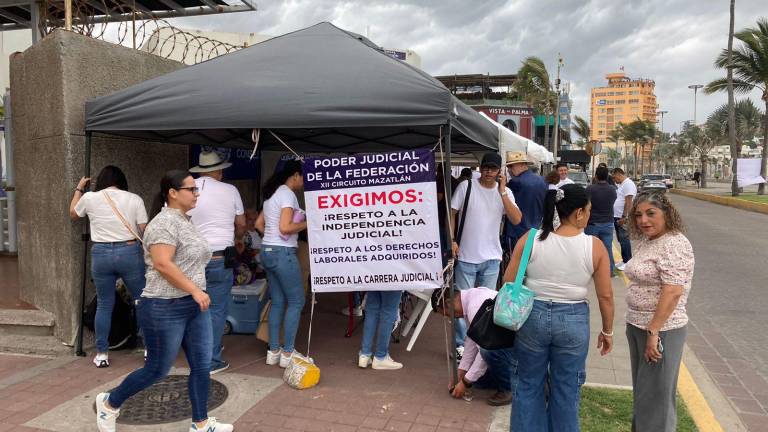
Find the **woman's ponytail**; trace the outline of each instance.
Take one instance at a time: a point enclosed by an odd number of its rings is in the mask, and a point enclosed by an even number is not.
[[[556,200],[557,190],[553,189],[549,189],[545,197],[543,209],[543,216],[541,233],[539,237],[540,240],[545,240],[551,232],[555,231],[554,224],[554,217],[556,209]]]

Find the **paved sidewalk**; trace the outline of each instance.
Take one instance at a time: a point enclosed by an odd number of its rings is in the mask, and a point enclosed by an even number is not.
[[[263,431],[406,431],[411,432],[508,430],[509,409],[496,409],[484,403],[490,391],[476,391],[472,401],[455,400],[448,396],[448,375],[444,349],[447,328],[439,315],[432,315],[411,353],[405,352],[407,338],[391,346],[392,356],[406,365],[401,371],[360,370],[356,365],[362,328],[358,328],[352,338],[343,338],[347,319],[337,312],[346,299],[344,294],[320,295],[316,311],[311,354],[321,368],[322,378],[318,387],[303,391],[293,390],[281,382],[282,369],[264,365],[265,345],[252,336],[225,336],[225,355],[233,367],[214,378],[229,386],[231,393],[225,404],[210,413],[227,421],[234,421],[238,432]],[[97,370],[87,358],[66,358],[50,359],[0,354],[0,419],[8,430],[70,432],[95,430],[93,423],[93,398],[99,390],[113,387],[128,373],[142,364],[141,353],[121,351],[111,354],[111,368]],[[590,295],[592,336],[588,361],[587,381],[589,385],[628,387],[630,383],[628,349],[623,335],[624,283],[621,278],[613,278],[616,309],[614,352],[602,358],[594,346],[602,324],[593,289]],[[143,427],[120,425],[119,431],[161,431],[186,430],[186,421],[162,426]],[[305,325],[300,332],[298,350],[305,351],[307,330]],[[175,366],[183,368],[186,364],[181,354]]]

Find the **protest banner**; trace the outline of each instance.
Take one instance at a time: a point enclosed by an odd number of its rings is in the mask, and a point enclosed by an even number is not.
[[[435,289],[441,286],[442,267],[436,192],[436,180],[434,156],[428,149],[391,153],[366,154],[337,157],[309,157],[304,160],[304,184],[308,231],[312,288],[314,292]]]

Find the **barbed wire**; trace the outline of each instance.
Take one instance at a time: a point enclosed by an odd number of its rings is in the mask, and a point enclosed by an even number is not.
[[[138,49],[163,57],[189,64],[195,64],[244,48],[247,44],[237,45],[192,33],[174,26],[164,19],[155,17],[146,12],[134,9],[130,0],[72,0],[72,31],[92,38]],[[40,33],[45,36],[58,28],[64,28],[64,6],[61,0],[42,0],[41,6]],[[127,15],[131,15],[131,19],[125,20]]]

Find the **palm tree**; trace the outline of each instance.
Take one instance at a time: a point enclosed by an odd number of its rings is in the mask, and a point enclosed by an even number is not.
[[[748,141],[751,142],[755,136],[759,134],[763,115],[759,108],[749,99],[744,99],[736,102],[734,112],[735,128],[735,134],[737,145],[737,154],[740,155],[744,143]],[[718,128],[721,132],[721,139],[719,144],[727,144],[730,136],[729,119],[729,108],[728,104],[724,104],[715,110],[708,118],[707,123],[712,123],[712,127]]]
[[[617,150],[620,143],[624,136],[624,123],[619,122],[614,129],[610,131],[608,135],[608,139],[616,144]],[[625,139],[624,148],[624,153],[625,157],[624,164],[624,170],[628,171],[627,157],[628,153],[628,145]]]
[[[606,151],[606,156],[608,160],[609,165],[612,167],[616,167],[621,157],[621,154],[618,148],[607,148]]]
[[[762,99],[766,107],[763,118],[763,148],[761,158],[761,176],[766,177],[766,160],[768,160],[768,111],[768,19],[760,18],[757,22],[757,27],[748,28],[740,31],[733,36],[742,43],[735,49],[722,51],[715,61],[716,66],[726,69],[737,76],[732,81],[733,92],[746,93],[758,88],[762,93]],[[706,93],[713,93],[717,91],[724,91],[728,89],[728,78],[722,78],[711,82],[704,89]],[[758,194],[765,195],[765,184],[760,184]],[[732,153],[735,162],[737,155],[732,149]],[[734,169],[734,179],[737,174]],[[733,43],[729,39],[729,44]]]
[[[590,132],[591,132],[589,123],[583,118],[577,115],[574,118],[574,123],[572,127],[575,133],[579,136],[579,140],[575,143],[579,148],[583,149],[590,138]]]
[[[555,109],[556,103],[554,99],[556,95],[552,88],[549,74],[543,61],[539,57],[532,56],[526,58],[517,74],[516,90],[527,103],[546,116],[545,127],[544,146],[549,148],[550,124],[550,118]]]
[[[681,135],[680,140],[682,145],[686,146],[698,155],[700,163],[701,183],[701,188],[706,188],[707,169],[709,153],[718,142],[717,138],[721,136],[717,125],[709,122],[703,127],[696,125],[692,125],[685,130]]]
[[[640,163],[639,169],[645,173],[645,149],[646,145],[654,146],[656,132],[656,128],[653,122],[648,120],[637,119],[623,126],[623,133],[624,139],[633,143],[635,156],[634,171],[635,176],[639,175],[638,167],[638,158]],[[638,149],[640,152],[638,156]]]

